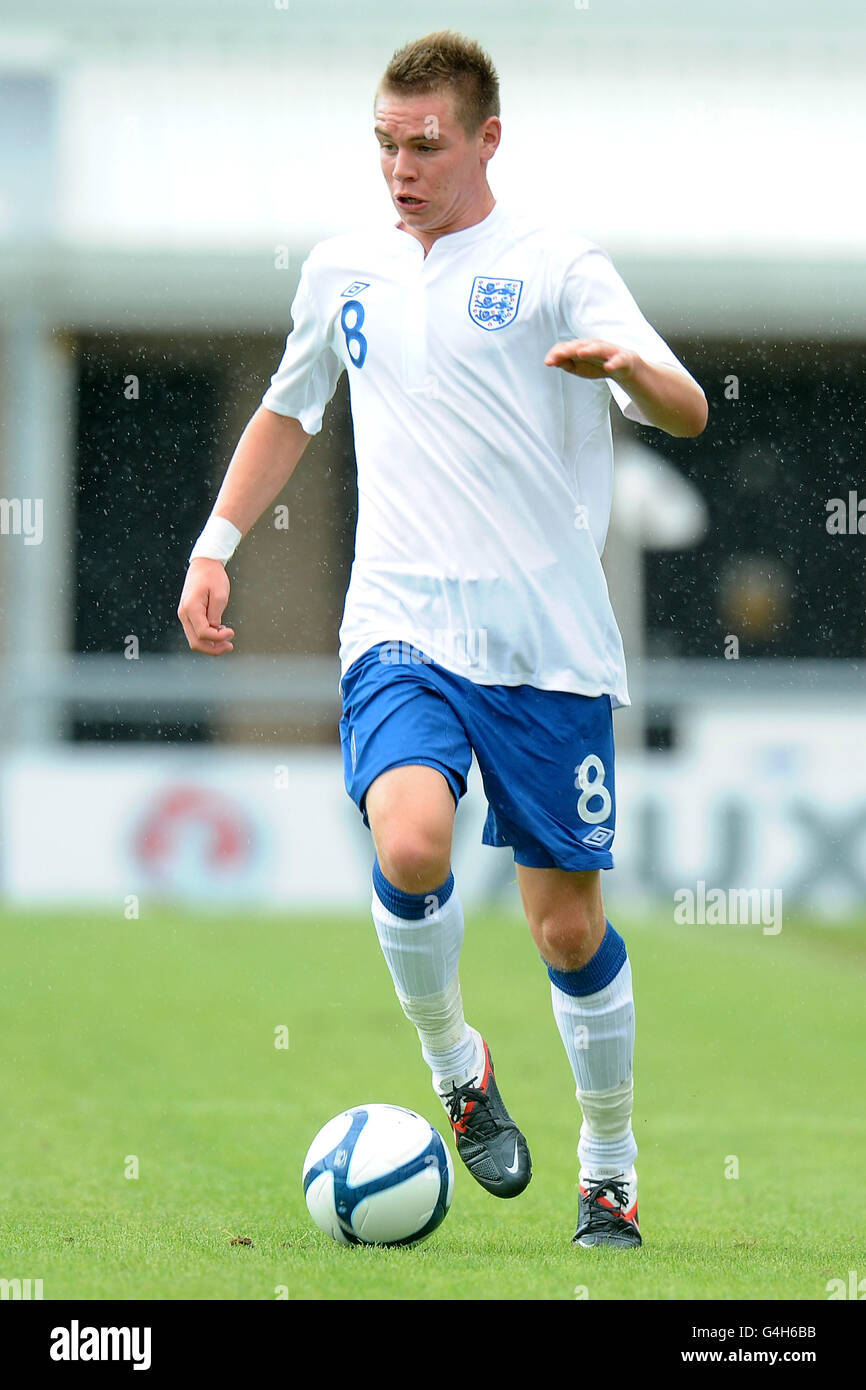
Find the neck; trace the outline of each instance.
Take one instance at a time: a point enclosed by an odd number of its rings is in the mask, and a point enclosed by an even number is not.
[[[495,200],[489,186],[485,185],[478,199],[474,200],[471,207],[458,214],[450,221],[440,227],[429,229],[415,229],[408,226],[401,220],[397,225],[398,229],[406,231],[423,245],[425,257],[433,245],[440,237],[464,230],[476,225],[487,217],[495,206]]]

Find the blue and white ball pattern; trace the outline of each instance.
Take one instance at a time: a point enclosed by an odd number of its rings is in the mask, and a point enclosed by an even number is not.
[[[341,1244],[409,1245],[430,1235],[443,1221],[451,1204],[454,1182],[453,1162],[441,1136],[420,1114],[398,1106],[374,1103],[346,1110],[328,1122],[314,1138],[303,1164],[303,1186],[308,1209],[317,1226]]]

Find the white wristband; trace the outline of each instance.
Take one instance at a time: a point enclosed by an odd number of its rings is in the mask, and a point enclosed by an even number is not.
[[[230,559],[242,538],[243,533],[232,523],[222,516],[211,516],[190,553],[189,562],[196,558],[210,558],[218,560],[224,564]]]

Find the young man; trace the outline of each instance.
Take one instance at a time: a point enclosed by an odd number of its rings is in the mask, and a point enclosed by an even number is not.
[[[369,824],[375,845],[372,914],[403,1012],[415,1024],[436,1091],[451,1118],[459,1154],[480,1185],[501,1198],[519,1194],[532,1176],[528,1144],[501,1101],[486,1040],[464,1017],[457,969],[465,924],[450,865],[453,820],[474,750],[489,803],[484,843],[513,847],[525,917],[550,977],[554,1015],[571,1064],[581,1107],[578,1244],[640,1245],[632,1126],[634,1017],[630,966],[623,940],[604,916],[599,870],[611,867],[615,817],[612,709],[628,703],[623,653],[600,562],[608,522],[612,476],[610,394],[627,417],[679,436],[697,436],[707,423],[704,392],[644,318],[605,252],[576,233],[504,210],[494,200],[485,175],[501,135],[497,74],[485,52],[459,35],[439,32],[396,52],[380,84],[374,108],[382,170],[400,221],[323,241],[304,263],[283,360],[237,448],[208,523],[194,549],[178,613],[192,649],[217,655],[233,650],[233,630],[221,623],[230,590],[224,566],[239,541],[290,478],[345,369],[349,377],[357,459],[359,507],[355,557],[341,631],[342,738],[347,789]]]

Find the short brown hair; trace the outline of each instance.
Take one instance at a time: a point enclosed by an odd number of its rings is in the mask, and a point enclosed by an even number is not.
[[[445,30],[433,33],[407,44],[394,53],[380,83],[379,90],[403,94],[428,93],[445,86],[453,91],[455,99],[455,115],[469,135],[473,135],[487,119],[500,113],[498,76],[490,58],[478,43],[452,31]]]

